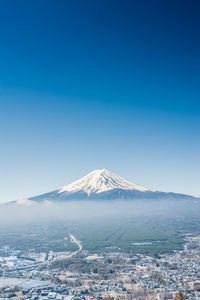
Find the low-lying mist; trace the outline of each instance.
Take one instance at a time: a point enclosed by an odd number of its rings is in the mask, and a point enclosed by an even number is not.
[[[15,203],[7,205],[2,205],[0,209],[0,226],[24,224],[35,222],[39,223],[43,222],[75,220],[75,221],[84,220],[90,220],[95,218],[100,220],[106,218],[125,218],[123,219],[138,217],[149,217],[153,218],[157,216],[162,217],[171,217],[176,218],[176,216],[192,216],[197,214],[200,208],[200,202],[191,200],[192,201],[159,201],[143,200],[125,200],[117,201],[119,200],[85,201],[81,201],[53,202],[46,201],[42,203],[24,201],[23,204]]]

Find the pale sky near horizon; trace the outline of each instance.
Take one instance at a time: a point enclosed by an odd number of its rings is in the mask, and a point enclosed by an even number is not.
[[[200,128],[200,38],[199,1],[116,1],[112,0],[104,1],[55,1],[51,0],[38,1],[13,0],[0,2],[0,184],[0,202],[10,201],[51,191],[83,176],[95,169],[106,168],[120,176],[135,183],[155,190],[179,192],[200,196],[200,140],[199,136]]]

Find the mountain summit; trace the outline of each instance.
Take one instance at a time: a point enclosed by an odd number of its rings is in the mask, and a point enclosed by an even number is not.
[[[64,187],[59,190],[59,193],[66,192],[70,193],[79,192],[81,191],[87,193],[88,197],[91,193],[100,193],[109,191],[114,189],[131,190],[143,191],[142,192],[149,190],[145,188],[130,182],[124,179],[105,169],[99,169],[101,170],[96,170],[92,172],[80,179]]]
[[[82,178],[67,185],[61,188],[48,193],[26,199],[29,201],[40,202],[47,200],[52,201],[83,200],[90,200],[131,199],[172,199],[195,199],[195,197],[190,196],[181,194],[173,193],[168,193],[156,191],[153,191],[144,187],[137,185],[126,180],[105,169],[100,169],[92,172]]]

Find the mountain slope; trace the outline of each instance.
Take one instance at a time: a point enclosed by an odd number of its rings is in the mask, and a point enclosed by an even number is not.
[[[130,182],[116,175],[105,169],[101,169],[103,170],[96,170],[92,172],[80,179],[64,187],[59,190],[59,193],[66,192],[71,193],[78,192],[82,191],[88,194],[88,196],[93,193],[100,193],[115,189],[132,190],[147,191],[147,189]]]
[[[96,170],[92,172],[80,179],[57,190],[41,195],[34,197],[29,198],[29,200],[34,201],[43,201],[47,200],[54,201],[77,200],[87,199],[90,200],[94,200],[99,199],[103,200],[114,199],[139,199],[143,198],[152,199],[195,199],[197,198],[187,195],[161,192],[157,191],[153,191],[144,187],[137,185],[126,180],[120,177],[105,169],[100,170]]]

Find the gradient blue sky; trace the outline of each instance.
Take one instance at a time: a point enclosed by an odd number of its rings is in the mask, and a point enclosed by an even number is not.
[[[0,1],[0,198],[1,202],[27,197],[49,191],[64,185],[95,169],[106,168],[131,181],[154,189],[187,193],[200,195],[200,19],[200,1],[154,1],[144,0],[132,1],[56,0],[30,0]]]

